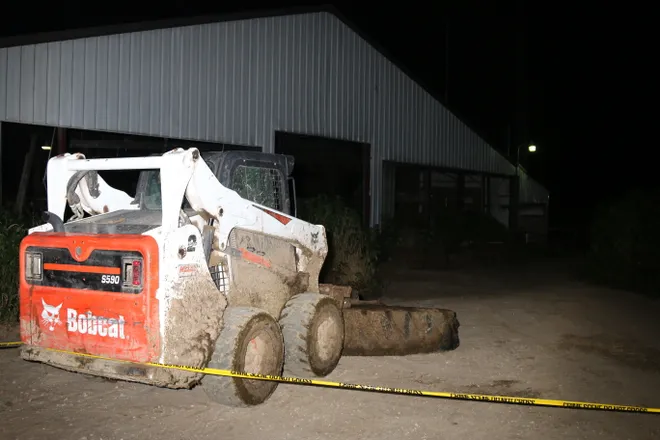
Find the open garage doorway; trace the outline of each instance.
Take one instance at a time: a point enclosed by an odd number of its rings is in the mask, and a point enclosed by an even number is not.
[[[340,196],[348,206],[360,213],[364,226],[369,226],[370,212],[370,145],[362,143],[322,137],[281,132],[275,132],[275,153],[291,155],[295,157],[293,176],[296,183],[296,196],[301,199],[313,197],[322,194],[333,196]]]

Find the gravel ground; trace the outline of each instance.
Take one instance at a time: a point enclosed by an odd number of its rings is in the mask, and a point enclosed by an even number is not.
[[[389,303],[455,309],[460,320],[461,347],[451,353],[377,358],[344,357],[328,380],[432,390],[551,398],[660,407],[660,355],[658,301],[577,283],[553,268],[530,269],[523,279],[504,273],[484,270],[431,273],[407,271],[393,276],[386,298]],[[498,404],[389,395],[282,384],[266,404],[250,409],[225,408],[208,402],[202,390],[176,391],[90,377],[20,360],[15,349],[0,350],[0,439],[187,439],[248,439],[266,437],[273,439],[480,439],[636,439],[660,439],[660,415],[601,412]]]

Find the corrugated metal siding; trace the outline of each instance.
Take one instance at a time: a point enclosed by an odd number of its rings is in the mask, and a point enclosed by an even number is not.
[[[98,37],[0,49],[0,119],[8,121],[260,146],[266,151],[273,151],[275,130],[279,130],[372,143],[372,223],[380,218],[382,189],[381,174],[384,159],[507,174],[515,172],[513,166],[400,70],[338,19],[327,12],[292,16],[263,18]]]

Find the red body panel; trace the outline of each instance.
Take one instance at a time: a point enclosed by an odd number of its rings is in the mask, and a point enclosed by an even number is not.
[[[160,350],[158,301],[156,295],[158,284],[158,245],[152,237],[140,235],[86,235],[59,233],[35,233],[24,238],[20,247],[20,281],[19,285],[20,301],[21,339],[25,344],[104,356],[131,361],[146,362],[157,360]],[[115,276],[120,271],[115,267],[93,264],[87,261],[95,250],[114,255],[114,262],[121,252],[139,252],[143,258],[142,275],[142,290],[137,293],[118,292],[103,290],[97,282],[86,285],[86,277]],[[54,250],[60,253],[49,261],[44,257],[44,279],[49,278],[51,286],[30,284],[25,278],[25,253],[28,248],[43,250],[45,255]],[[52,279],[66,279],[69,275],[76,277],[77,287],[63,287]]]

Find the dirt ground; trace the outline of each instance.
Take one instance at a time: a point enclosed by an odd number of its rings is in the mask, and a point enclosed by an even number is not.
[[[660,302],[630,294],[581,284],[568,278],[560,266],[527,267],[524,277],[480,269],[436,273],[408,271],[394,275],[386,297],[389,303],[438,306],[455,310],[460,320],[461,345],[456,351],[441,354],[378,358],[345,357],[328,380],[432,390],[553,398],[660,407],[660,319]],[[209,403],[201,388],[188,391],[173,391],[136,384],[106,381],[20,360],[15,349],[0,350],[0,439],[189,439],[319,439],[521,439],[660,439],[660,415],[587,411],[424,398],[286,385],[281,385],[267,404],[251,409],[230,409]]]

